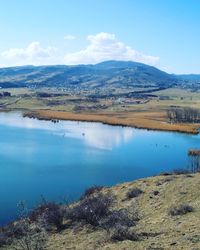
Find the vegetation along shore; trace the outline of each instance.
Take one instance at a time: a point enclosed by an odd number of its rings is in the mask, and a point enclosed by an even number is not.
[[[163,112],[129,112],[127,113],[123,112],[117,113],[119,112],[89,113],[75,113],[63,111],[41,110],[37,110],[35,111],[29,111],[24,113],[25,117],[41,119],[46,120],[63,120],[78,121],[97,122],[106,123],[104,124],[113,125],[128,126],[137,128],[154,130],[169,131],[186,133],[197,134],[199,133],[198,129],[200,125],[192,123],[172,123],[168,121],[167,115]]]

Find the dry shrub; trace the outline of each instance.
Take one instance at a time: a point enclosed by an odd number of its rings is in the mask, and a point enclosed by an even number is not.
[[[92,195],[101,191],[104,187],[105,186],[100,186],[94,185],[94,186],[87,188],[84,193],[81,197],[81,199],[83,199]]]
[[[94,226],[98,226],[100,222],[100,220],[108,215],[110,210],[109,210],[113,203],[113,197],[110,193],[106,194],[103,194],[99,193],[96,195],[87,197],[79,202],[77,205],[70,209],[69,209],[67,217],[73,221],[74,223],[74,221],[78,222],[83,221]]]
[[[32,210],[32,211],[29,215],[30,220],[33,222],[41,220],[44,228],[48,230],[52,230],[55,226],[58,231],[61,231],[59,230],[63,229],[63,222],[65,215],[65,208],[61,205],[58,204],[54,202],[46,202],[44,203],[39,205],[39,206]]]
[[[169,213],[169,215],[173,216],[184,215],[190,212],[193,212],[194,210],[195,209],[191,206],[187,204],[184,204],[170,208]]]
[[[116,227],[112,229],[110,233],[110,236],[113,241],[121,241],[128,240],[135,241],[139,240],[139,237],[138,236],[134,231],[130,230],[130,228],[126,226],[120,225],[122,224],[118,224],[115,226]]]
[[[135,198],[141,195],[143,192],[141,189],[137,188],[133,188],[129,190],[126,195],[127,199],[130,199]]]

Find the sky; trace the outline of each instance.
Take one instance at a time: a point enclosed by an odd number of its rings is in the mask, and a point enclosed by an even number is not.
[[[0,0],[0,67],[18,66],[25,65],[44,65],[65,64],[69,65],[84,64],[92,64],[107,60],[126,60],[142,62],[159,68],[170,73],[186,74],[187,73],[200,73],[200,0]]]

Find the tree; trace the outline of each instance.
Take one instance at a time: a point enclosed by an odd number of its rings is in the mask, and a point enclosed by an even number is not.
[[[198,172],[200,172],[200,150],[194,149],[192,149],[188,151],[188,155],[190,163],[190,170],[195,173]]]

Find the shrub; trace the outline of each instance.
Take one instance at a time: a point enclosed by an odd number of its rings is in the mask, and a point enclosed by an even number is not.
[[[158,190],[154,190],[156,191],[153,191],[153,193],[155,196],[159,195],[159,191]]]
[[[163,176],[167,176],[172,175],[172,172],[162,172],[159,174],[157,175]]]
[[[101,221],[101,227],[107,230],[111,230],[110,229],[115,227],[118,223],[119,224],[122,226],[124,226],[131,227],[136,225],[136,221],[140,220],[139,219],[137,212],[131,213],[126,209],[121,209],[119,210],[110,212],[110,214],[105,218]]]
[[[195,211],[193,210],[195,209],[191,206],[187,204],[182,204],[182,205],[175,207],[170,208],[169,213],[171,216],[175,216],[187,214],[187,213]]]
[[[24,202],[19,202],[18,206],[20,210],[19,213],[19,219],[14,222],[10,223],[4,227],[0,228],[0,248],[4,245],[10,245],[9,249],[24,250],[43,250],[46,244],[47,238],[46,230],[41,223],[41,211],[47,211],[43,209],[39,206],[37,209],[28,216],[28,210],[25,205]],[[42,209],[40,211],[39,207]],[[32,217],[31,219],[29,218]]]
[[[38,224],[31,224],[30,220],[26,219],[23,219],[18,222],[18,227],[22,233],[22,236],[14,239],[12,243],[13,249],[18,250],[43,250],[45,247],[47,239],[47,236],[45,230]]]
[[[34,209],[33,210],[29,215],[29,217],[32,222],[41,220],[43,224],[44,227],[49,230],[54,226],[59,230],[63,229],[63,222],[65,214],[65,210],[63,206],[55,203],[53,202],[48,202],[40,205]]]
[[[19,237],[23,235],[23,231],[21,229],[19,225],[20,225],[19,222],[15,222],[17,223],[10,223],[4,227],[0,229],[2,230],[1,231],[0,236],[1,236],[1,240],[5,240],[7,238],[15,237]]]
[[[23,250],[40,250],[44,249],[45,245],[46,245],[47,237],[45,230],[39,225],[41,224],[32,224],[28,218],[23,218],[14,223],[11,223],[7,226],[1,229],[0,238],[0,248],[4,245],[10,245],[12,246],[8,249]]]
[[[0,247],[7,244],[11,244],[13,240],[17,238],[18,239],[22,237],[24,237],[24,233],[28,230],[25,230],[25,226],[27,227],[29,221],[25,217],[21,217],[20,219],[15,222],[12,222],[3,227],[0,228]]]
[[[105,186],[97,186],[95,185],[85,190],[84,194],[81,196],[81,199],[85,199],[83,198],[93,195],[95,193],[97,193],[101,191],[104,187]]]
[[[159,174],[160,176],[164,176],[177,175],[187,174],[191,173],[191,171],[187,169],[183,169],[179,168],[181,169],[175,169],[169,172],[164,172]]]
[[[111,206],[113,202],[113,197],[110,193],[108,194],[103,194],[99,193],[96,195],[87,197],[79,202],[79,204],[78,204],[70,210],[67,216],[73,221],[84,221],[94,226],[98,226],[101,219],[108,215],[109,213],[109,209]]]
[[[172,171],[172,175],[173,174],[177,175],[188,174],[192,172],[186,169],[174,169],[176,170]]]
[[[5,245],[10,243],[10,239],[7,234],[6,232],[1,231],[0,234],[0,248]]]
[[[126,195],[128,199],[135,198],[141,195],[143,192],[141,189],[137,188],[134,188],[130,189],[127,193],[127,195]]]
[[[110,232],[110,236],[112,240],[117,241],[121,241],[128,240],[135,241],[139,239],[138,235],[133,232],[133,231],[131,232],[129,228],[126,226],[122,226],[124,225],[117,224],[114,229]]]

